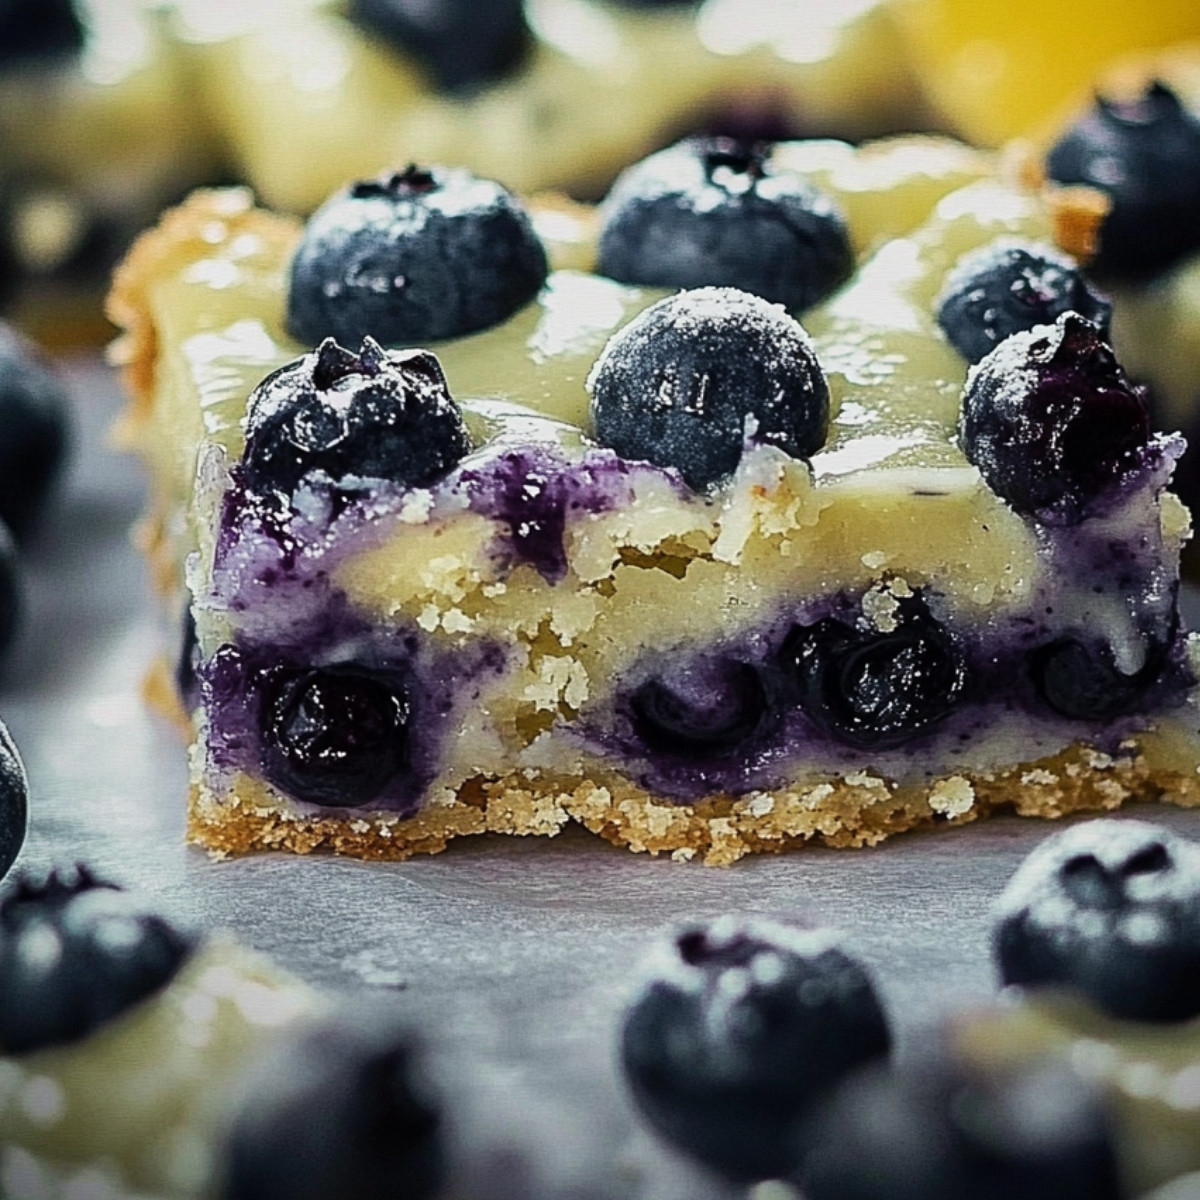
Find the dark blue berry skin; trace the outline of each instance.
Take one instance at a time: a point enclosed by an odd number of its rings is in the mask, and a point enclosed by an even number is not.
[[[422,1078],[420,1051],[411,1033],[375,1012],[370,1019],[358,1012],[314,1027],[289,1043],[287,1050],[254,1081],[234,1125],[228,1142],[222,1200],[428,1200],[439,1192],[446,1171],[443,1126],[439,1103]]]
[[[15,642],[23,623],[25,608],[24,574],[16,543],[4,522],[0,519],[0,656],[4,655]]]
[[[1097,327],[1076,313],[1066,313],[1053,324],[1008,337],[970,372],[964,392],[958,439],[968,459],[977,466],[987,484],[1019,513],[1050,525],[1071,526],[1103,511],[1116,484],[1142,462],[1152,436],[1145,391],[1129,381]]]
[[[261,723],[263,734],[263,770],[268,779],[301,801],[332,807],[356,807],[371,802],[408,762],[409,702],[402,685],[397,680],[359,668],[344,666],[300,671],[279,669],[264,690]]]
[[[1143,821],[1100,819],[1073,826],[1045,840],[1018,868],[996,904],[992,949],[1003,983],[1031,987],[1071,990],[1111,1016],[1137,1021],[1164,1022],[1188,1020],[1200,1014],[1200,847],[1165,830]]]
[[[31,343],[8,326],[0,322],[0,517],[20,542],[28,536],[40,519],[62,474],[69,446],[69,399],[64,385]]]
[[[1114,1145],[1113,1121],[1098,1090],[1058,1063],[1041,1064],[1017,1072],[981,1074],[938,1060],[921,1062],[901,1073],[870,1068],[846,1082],[809,1128],[810,1146],[800,1175],[805,1200],[1062,1200],[1122,1200],[1127,1194],[1121,1182]]]
[[[977,363],[1009,335],[1053,322],[1059,315],[1073,310],[1098,325],[1104,340],[1110,340],[1111,303],[1089,284],[1072,260],[1048,246],[1003,244],[985,247],[962,257],[950,274],[937,304],[937,321],[950,342],[970,363]]]
[[[829,392],[825,377],[805,331],[780,308],[750,294],[727,288],[703,288],[680,293],[654,304],[613,335],[599,357],[589,379],[592,421],[597,439],[623,457],[676,468],[690,488],[700,492],[727,479],[736,469],[748,438],[770,444],[797,458],[807,457],[824,445],[829,421]]]
[[[625,1015],[620,1042],[621,1062],[633,1100],[650,1125],[665,1139],[728,1178],[747,1181],[783,1176],[796,1167],[800,1123],[813,1104],[854,1068],[889,1053],[891,1039],[887,1020],[868,975],[827,930],[802,930],[761,919],[725,918],[684,928],[674,938]]]
[[[1077,121],[1051,149],[1045,162],[1050,179],[1066,184],[1085,184],[1107,193],[1112,205],[1101,226],[1098,251],[1089,269],[1100,278],[1132,282],[1145,281],[1166,270],[1200,248],[1200,121],[1183,107],[1175,93],[1157,81],[1135,99],[1122,101],[1098,98],[1094,107]]]
[[[773,704],[767,681],[756,667],[741,661],[713,663],[707,670],[675,675],[671,678],[655,677],[641,684],[627,700],[635,737],[650,751],[693,761],[723,758],[739,751],[772,722]]]
[[[1104,641],[1080,636],[1060,638],[1033,651],[1029,657],[1030,668],[1039,699],[1058,715],[1074,720],[1105,721],[1134,710],[1148,689],[1161,677],[1168,662],[1169,640],[1149,643],[1144,664],[1136,673],[1126,674],[1119,669],[1111,647]]]
[[[330,336],[349,346],[369,336],[386,345],[422,345],[496,326],[535,298],[549,270],[544,249],[520,203],[499,184],[477,178],[466,171],[411,166],[402,172],[353,184],[331,197],[310,219],[290,265],[286,315],[287,330],[300,341],[313,345]]]
[[[412,57],[429,72],[437,89],[453,93],[470,92],[511,72],[521,64],[532,42],[525,16],[523,0],[424,0],[350,0],[348,11],[349,18],[403,54]]]
[[[5,0],[0,5],[0,71],[16,66],[70,57],[82,49],[85,38],[84,26],[72,0]]]
[[[823,299],[850,276],[855,262],[845,223],[830,197],[792,173],[774,173],[769,145],[719,138],[686,140],[624,171],[602,205],[597,267],[599,273],[627,283],[676,288],[719,286],[743,289],[800,313]]]
[[[0,721],[0,880],[4,877],[15,862],[25,839],[28,821],[28,782],[22,759],[7,727]]]
[[[782,645],[778,662],[799,706],[814,723],[841,742],[865,749],[883,749],[898,746],[930,731],[953,710],[967,683],[967,671],[963,655],[949,632],[930,615],[925,605],[917,596],[899,601],[897,628],[887,631],[859,628],[831,615],[811,625],[793,627]]]
[[[0,1051],[19,1054],[78,1041],[162,989],[176,974],[196,946],[195,936],[181,931],[132,894],[96,879],[85,867],[52,872],[44,879],[21,878],[0,904]],[[57,952],[46,954],[47,944]]]
[[[319,471],[335,483],[365,478],[387,480],[405,487],[423,486],[443,476],[470,450],[470,442],[460,411],[451,398],[437,357],[426,351],[384,351],[368,337],[357,355],[327,338],[317,350],[269,375],[255,390],[248,403],[247,436],[242,465],[246,485],[257,492],[290,495],[301,481]]]

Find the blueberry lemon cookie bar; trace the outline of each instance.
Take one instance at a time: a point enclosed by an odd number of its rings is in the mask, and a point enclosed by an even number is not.
[[[1200,1171],[1200,999],[1195,982],[1200,953],[1200,850],[1195,842],[1146,821],[1109,818],[1077,824],[1043,841],[1017,870],[994,906],[992,945],[999,981],[1007,987],[996,1004],[955,1014],[946,1030],[952,1053],[975,1069],[995,1075],[1029,1063],[1061,1060],[1108,1096],[1115,1116],[1123,1180],[1129,1195],[1141,1195],[1178,1178],[1178,1196],[1193,1194]]]
[[[230,1113],[250,1084],[253,1065],[303,1020],[323,1014],[329,1004],[310,988],[223,934],[198,935],[151,909],[144,900],[79,867],[19,878],[0,902],[0,1188],[10,1200],[84,1195],[178,1199],[213,1195],[212,1180],[223,1168]]]
[[[949,143],[904,139],[858,150],[836,143],[685,142],[630,168],[595,214],[595,237],[571,253],[595,270],[552,269],[534,223],[508,192],[459,170],[413,167],[343,188],[305,226],[254,207],[244,192],[200,193],[143,238],[119,274],[111,301],[132,393],[125,434],[149,459],[155,480],[148,540],[165,582],[187,565],[192,629],[185,684],[196,727],[190,836],[219,854],[273,846],[397,858],[470,832],[554,833],[571,820],[630,848],[723,862],[812,838],[857,846],[918,825],[969,820],[1000,804],[1044,816],[1146,796],[1196,801],[1195,676],[1175,600],[1188,516],[1166,487],[1182,441],[1150,431],[1143,393],[1126,378],[1105,339],[1109,308],[1054,241],[1087,241],[1086,212],[1008,181],[990,160]]]
[[[219,154],[190,90],[184,47],[173,37],[164,6],[137,0],[12,0],[0,14],[0,302],[14,319],[55,345],[108,336],[98,300],[116,257],[163,206],[197,184],[219,176]]]
[[[551,188],[595,196],[621,167],[691,130],[765,136],[796,133],[859,137],[924,126],[892,14],[880,0],[800,8],[765,0],[503,0],[444,0],[416,5],[409,0],[281,0],[240,9],[184,0],[178,3],[180,38],[194,56],[212,125],[223,133],[237,172],[273,207],[310,213],[334,188],[405,159],[462,164],[523,192]]]

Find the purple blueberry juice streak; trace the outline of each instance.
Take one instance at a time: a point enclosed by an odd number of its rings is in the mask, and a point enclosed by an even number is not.
[[[462,480],[468,491],[471,509],[507,529],[500,540],[514,563],[529,563],[551,585],[562,582],[568,567],[564,535],[569,519],[586,514],[599,514],[630,503],[630,464],[608,451],[592,451],[580,462],[570,463],[540,447],[504,451],[480,466],[463,471]]]

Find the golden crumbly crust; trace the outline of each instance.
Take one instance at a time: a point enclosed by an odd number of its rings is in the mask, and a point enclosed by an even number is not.
[[[1057,818],[1080,812],[1113,810],[1128,802],[1166,801],[1184,807],[1200,807],[1200,777],[1152,765],[1132,741],[1117,758],[1078,743],[1053,756],[984,774],[966,772],[940,778],[923,787],[897,788],[866,769],[839,779],[695,804],[665,803],[625,780],[528,780],[518,775],[494,780],[471,779],[451,804],[433,804],[409,819],[386,813],[304,814],[272,795],[260,782],[241,776],[229,796],[219,798],[198,787],[192,791],[187,836],[219,857],[265,850],[336,853],[365,859],[396,860],[443,850],[453,837],[483,833],[552,836],[574,822],[609,841],[636,851],[724,866],[752,853],[779,852],[809,841],[844,848],[873,845],[897,833],[943,825],[961,825],[1004,809],[1026,817]]]

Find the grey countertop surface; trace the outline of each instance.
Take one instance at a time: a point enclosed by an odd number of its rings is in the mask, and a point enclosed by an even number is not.
[[[874,973],[906,1054],[943,1012],[996,991],[988,950],[989,906],[1019,861],[1051,828],[1039,822],[1004,817],[953,831],[904,837],[865,851],[804,850],[717,869],[640,857],[577,831],[552,840],[485,838],[464,841],[441,855],[392,864],[270,855],[217,863],[183,842],[184,748],[175,729],[143,703],[139,685],[165,634],[129,531],[140,508],[144,480],[137,465],[107,448],[105,432],[119,402],[115,380],[97,361],[82,359],[66,366],[78,404],[75,459],[61,499],[29,555],[27,627],[0,680],[0,710],[25,758],[31,782],[31,826],[20,863],[37,868],[81,858],[109,877],[152,894],[170,911],[207,928],[225,927],[310,982],[401,1004],[450,1063],[490,1154],[517,1148],[491,1176],[490,1195],[615,1196],[701,1200],[734,1194],[661,1149],[638,1127],[613,1064],[614,1033],[639,962],[653,939],[680,920],[734,911],[803,916],[840,927]],[[1137,812],[1186,833],[1200,834],[1200,813],[1156,808]]]

